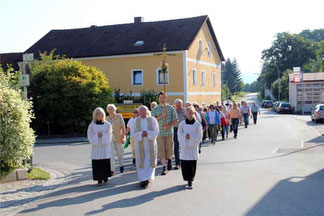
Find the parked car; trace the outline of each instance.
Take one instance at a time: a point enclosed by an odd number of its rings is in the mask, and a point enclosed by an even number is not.
[[[322,120],[324,120],[324,104],[319,104],[315,106],[316,107],[312,109],[311,112],[311,117],[312,121],[315,121],[316,123]]]
[[[292,114],[294,110],[294,109],[291,105],[290,103],[285,102],[281,102],[277,108],[277,112],[280,113],[288,113]]]
[[[277,112],[277,109],[279,105],[281,102],[282,101],[276,101],[273,106],[273,111]]]
[[[265,101],[265,102],[263,107],[266,108],[271,108],[273,105],[273,101],[272,100],[269,100]]]
[[[261,104],[261,107],[266,108],[272,107],[273,103],[273,101],[271,100],[263,100]]]

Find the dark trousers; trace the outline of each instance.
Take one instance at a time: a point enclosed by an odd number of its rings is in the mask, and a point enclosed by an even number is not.
[[[249,114],[247,113],[243,113],[244,120],[245,126],[246,128],[249,123]]]
[[[237,136],[238,130],[239,118],[234,118],[230,120],[232,121],[232,127],[234,134],[234,136]]]
[[[174,141],[174,150],[175,162],[176,166],[179,165],[180,165],[180,148],[179,144],[178,137],[177,133],[178,129],[177,127],[174,127],[174,137],[173,135]]]
[[[101,180],[107,181],[109,176],[110,178],[111,176],[111,172],[110,159],[99,159],[97,160],[92,160],[92,166],[93,180],[94,180],[103,181]]]
[[[181,167],[183,178],[186,181],[194,181],[195,176],[196,172],[197,160],[181,160]]]
[[[252,114],[254,123],[255,125],[257,122],[257,117],[258,113],[257,112],[253,112]]]
[[[203,143],[206,139],[207,135],[206,130],[206,126],[203,126]]]
[[[222,139],[224,139],[226,134],[227,137],[228,135],[228,125],[221,125],[222,129],[221,131]]]
[[[214,124],[209,124],[208,128],[210,136],[210,139],[212,143],[215,143],[217,139],[218,131],[218,125]]]

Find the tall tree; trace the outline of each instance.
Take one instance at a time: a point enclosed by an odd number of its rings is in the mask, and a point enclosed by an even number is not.
[[[315,59],[310,59],[309,63],[305,64],[303,67],[303,71],[308,72],[324,72],[324,39],[321,41],[316,43],[316,48],[315,55],[316,55]]]
[[[232,60],[228,58],[222,66],[222,83],[228,86],[229,89],[232,94],[239,91],[243,89],[241,73],[236,59],[235,58]]]
[[[314,41],[319,42],[323,40],[324,40],[324,29],[318,29],[312,30],[306,29],[308,30],[304,30],[298,34],[302,36],[306,39],[309,39]]]
[[[301,67],[308,62],[310,58],[315,58],[315,53],[314,49],[315,43],[309,39],[305,39],[303,36],[296,34],[290,34],[286,32],[278,33],[275,40],[270,48],[262,51],[262,59],[270,63],[270,64],[277,65],[281,74],[286,70],[295,67]],[[270,80],[273,81],[275,80]]]

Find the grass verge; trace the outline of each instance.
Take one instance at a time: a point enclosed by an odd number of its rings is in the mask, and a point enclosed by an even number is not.
[[[250,93],[251,92],[239,92],[239,93],[232,96],[232,101],[239,102],[240,102],[242,98],[246,95]]]
[[[31,171],[32,172],[27,173],[27,177],[28,179],[37,180],[46,180],[50,179],[50,175],[49,173],[38,168],[33,167]]]

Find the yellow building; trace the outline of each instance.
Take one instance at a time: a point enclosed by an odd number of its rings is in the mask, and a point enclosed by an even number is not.
[[[201,104],[209,104],[221,100],[221,63],[224,59],[208,16],[155,22],[146,22],[140,17],[134,18],[134,23],[108,26],[92,26],[88,28],[60,30],[52,30],[26,51],[25,53],[34,53],[37,59],[39,52],[55,50],[55,54],[63,55],[83,62],[84,64],[97,67],[105,73],[109,80],[109,84],[112,89],[120,88],[120,93],[128,93],[132,91],[134,95],[139,95],[142,90],[153,90],[157,92],[163,90],[163,76],[160,69],[162,61],[162,49],[164,42],[167,47],[167,62],[170,68],[166,77],[168,100],[171,104],[176,98]]]

